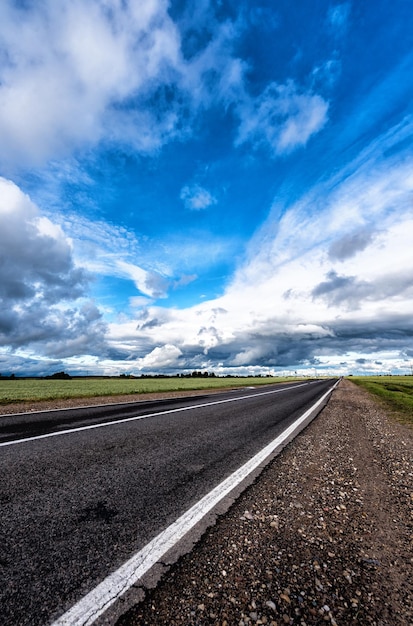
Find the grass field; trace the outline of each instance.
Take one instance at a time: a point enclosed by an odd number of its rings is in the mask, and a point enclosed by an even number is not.
[[[353,382],[365,388],[382,399],[390,409],[394,412],[397,419],[403,423],[413,424],[413,376],[384,376],[370,377],[350,377]]]
[[[133,394],[138,395],[153,392],[159,392],[186,391],[202,389],[215,389],[232,387],[253,386],[294,380],[290,378],[273,377],[259,378],[218,378],[156,378],[152,379],[96,378],[86,378],[63,380],[24,379],[0,380],[0,406],[16,402],[23,402],[32,403],[37,401],[102,396],[109,396]]]

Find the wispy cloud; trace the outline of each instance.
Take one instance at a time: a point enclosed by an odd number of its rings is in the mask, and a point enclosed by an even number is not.
[[[196,184],[191,186],[184,186],[181,191],[180,196],[186,207],[191,210],[202,210],[207,208],[217,203],[217,199],[206,189]]]
[[[273,154],[277,155],[290,152],[306,144],[312,135],[320,131],[327,121],[328,103],[319,95],[301,91],[291,82],[285,85],[272,84],[267,87],[261,96],[255,99],[248,99],[239,107],[240,123],[236,144],[251,143],[254,147],[267,146]]]
[[[337,4],[330,7],[328,11],[328,22],[334,33],[339,36],[345,33],[348,25],[348,22],[351,10],[351,2],[345,2],[343,3]]]
[[[165,277],[156,272],[144,270],[144,269],[134,264],[119,260],[116,262],[116,266],[123,275],[133,280],[138,290],[143,294],[151,298],[165,298],[171,282]]]
[[[72,213],[60,213],[55,211],[48,215],[71,242],[73,257],[77,265],[85,269],[91,275],[118,277],[134,281],[138,290],[150,297],[165,297],[170,289],[178,289],[196,280],[198,272],[203,272],[209,267],[222,263],[231,255],[235,255],[240,245],[237,238],[223,237],[214,233],[198,231],[192,237],[183,233],[167,234],[164,238],[152,239],[141,237],[131,229],[102,220],[96,220]],[[202,248],[198,245],[201,238],[203,241]]]

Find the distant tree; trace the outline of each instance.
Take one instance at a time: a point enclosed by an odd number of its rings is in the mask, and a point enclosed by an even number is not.
[[[57,372],[51,375],[44,377],[47,379],[70,379],[72,378],[70,375],[63,371],[59,372]]]

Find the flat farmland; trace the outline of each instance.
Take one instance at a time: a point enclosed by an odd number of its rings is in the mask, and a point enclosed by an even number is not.
[[[372,377],[364,376],[362,377],[351,377],[351,381],[364,388],[377,396],[396,414],[397,419],[403,423],[408,423],[413,424],[413,376],[376,376]]]
[[[0,380],[0,406],[15,403],[32,403],[44,401],[67,400],[79,398],[107,397],[116,396],[135,396],[138,401],[140,395],[158,393],[170,393],[198,390],[210,390],[269,384],[296,380],[292,378],[270,377],[229,377],[221,378],[217,377],[159,378],[100,378],[86,377],[88,378],[56,379],[8,379]]]

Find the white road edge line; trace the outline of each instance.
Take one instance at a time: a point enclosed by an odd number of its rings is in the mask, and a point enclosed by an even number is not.
[[[89,626],[111,606],[151,568],[209,512],[226,496],[252,472],[258,468],[274,451],[294,434],[313,411],[317,409],[340,382],[338,380],[326,393],[280,435],[194,505],[173,523],[92,590],[62,616],[50,625],[53,626]]]
[[[203,403],[201,404],[155,412],[143,415],[130,417],[97,424],[93,424],[86,426],[78,427],[31,437],[8,441],[0,443],[0,447],[15,445],[37,440],[79,432],[83,431],[111,426],[137,420],[184,411],[206,407],[230,402],[234,402],[259,396],[283,392],[309,384],[310,383],[302,383],[286,388],[257,393],[239,397],[222,400]]]

